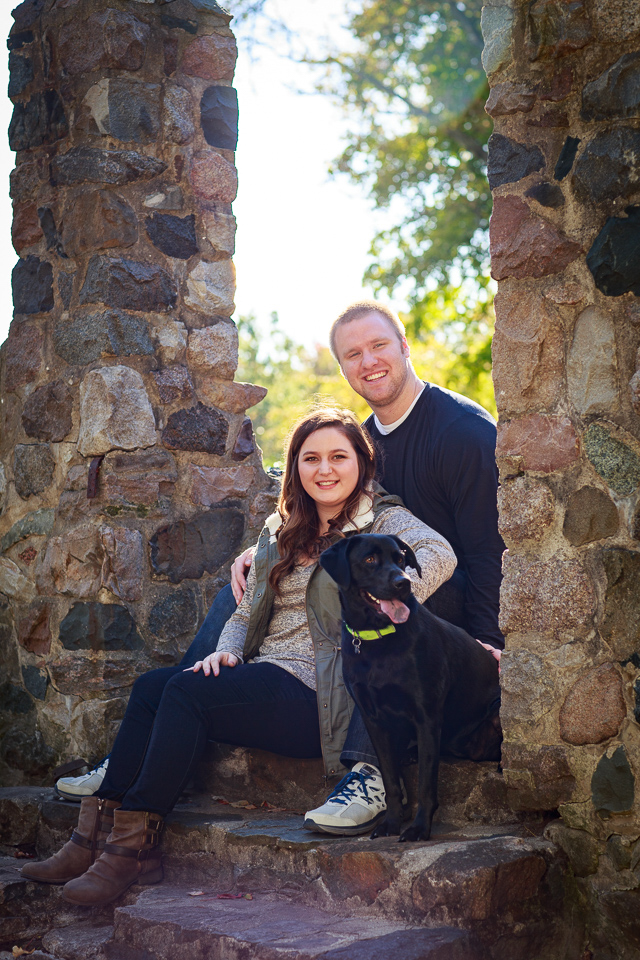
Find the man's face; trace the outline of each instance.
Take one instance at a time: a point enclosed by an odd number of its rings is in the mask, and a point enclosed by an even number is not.
[[[391,404],[399,397],[410,376],[409,349],[406,339],[400,340],[393,326],[383,315],[373,312],[363,317],[340,325],[335,334],[335,348],[342,371],[353,390],[365,399],[373,409]]]

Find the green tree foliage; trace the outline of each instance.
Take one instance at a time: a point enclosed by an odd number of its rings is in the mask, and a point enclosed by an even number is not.
[[[321,88],[333,95],[346,109],[350,125],[346,148],[333,167],[366,187],[377,207],[388,211],[387,224],[374,238],[371,250],[373,259],[366,278],[375,288],[392,292],[400,287],[412,304],[419,304],[435,282],[456,288],[465,277],[484,285],[488,274],[487,230],[492,201],[486,178],[486,144],[492,125],[483,108],[489,90],[481,64],[480,0],[363,0],[348,24],[354,40],[353,50],[335,53],[322,61],[328,70]]]

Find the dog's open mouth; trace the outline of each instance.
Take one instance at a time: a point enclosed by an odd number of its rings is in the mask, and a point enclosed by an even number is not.
[[[404,623],[408,618],[410,614],[409,608],[401,601],[397,599],[385,600],[376,598],[366,590],[362,590],[361,594],[367,603],[374,608],[377,613],[381,613],[387,616],[394,623]]]

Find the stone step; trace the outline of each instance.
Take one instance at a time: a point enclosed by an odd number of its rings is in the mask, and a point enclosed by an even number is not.
[[[490,955],[498,960],[554,960],[574,957],[570,949],[563,949],[566,936],[564,918],[571,905],[564,856],[553,844],[532,833],[532,824],[494,826],[479,823],[458,825],[437,824],[430,842],[402,844],[393,839],[337,838],[305,831],[301,814],[232,807],[201,797],[179,804],[167,822],[163,845],[166,880],[157,890],[181,887],[183,891],[202,889],[210,900],[222,893],[251,893],[257,901],[275,897],[309,909],[325,911],[333,918],[377,922],[424,927],[452,926],[470,931],[486,947],[499,941],[506,952]],[[21,849],[37,848],[39,856],[49,855],[68,837],[77,815],[77,806],[51,799],[50,790],[0,790],[0,821]],[[23,883],[40,900],[59,897],[59,889]],[[131,908],[150,892],[134,886],[125,896],[124,905]],[[21,832],[10,811],[20,811],[26,828]],[[58,927],[77,920],[76,915],[50,921]],[[54,910],[41,905],[43,918],[50,918]],[[101,921],[109,923],[108,910]]]
[[[343,916],[338,919],[332,913],[280,898],[274,894],[259,895],[250,900],[218,900],[214,895],[192,896],[183,888],[163,885],[145,890],[134,904],[115,910],[113,939],[103,946],[106,960],[207,960],[391,960],[483,960],[485,954],[480,944],[469,932],[454,927],[412,928],[407,924],[385,920]]]
[[[223,796],[232,801],[244,799],[256,805],[266,802],[296,812],[302,813],[322,804],[337,781],[333,779],[328,786],[324,776],[322,761],[293,759],[279,756],[263,751],[210,743],[205,760],[199,766],[196,778],[197,792]],[[435,819],[450,823],[477,822],[500,824],[523,822],[527,816],[514,813],[508,805],[505,781],[495,762],[482,762],[441,760],[439,776],[439,808]],[[403,776],[409,802],[414,804],[417,784],[417,764],[403,767]]]

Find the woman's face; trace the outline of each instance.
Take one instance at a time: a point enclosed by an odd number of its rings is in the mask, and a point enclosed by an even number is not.
[[[316,503],[320,517],[329,519],[339,514],[343,506],[356,487],[359,476],[359,466],[355,449],[342,431],[335,427],[324,427],[311,434],[302,445],[298,458],[298,471],[303,488]]]

